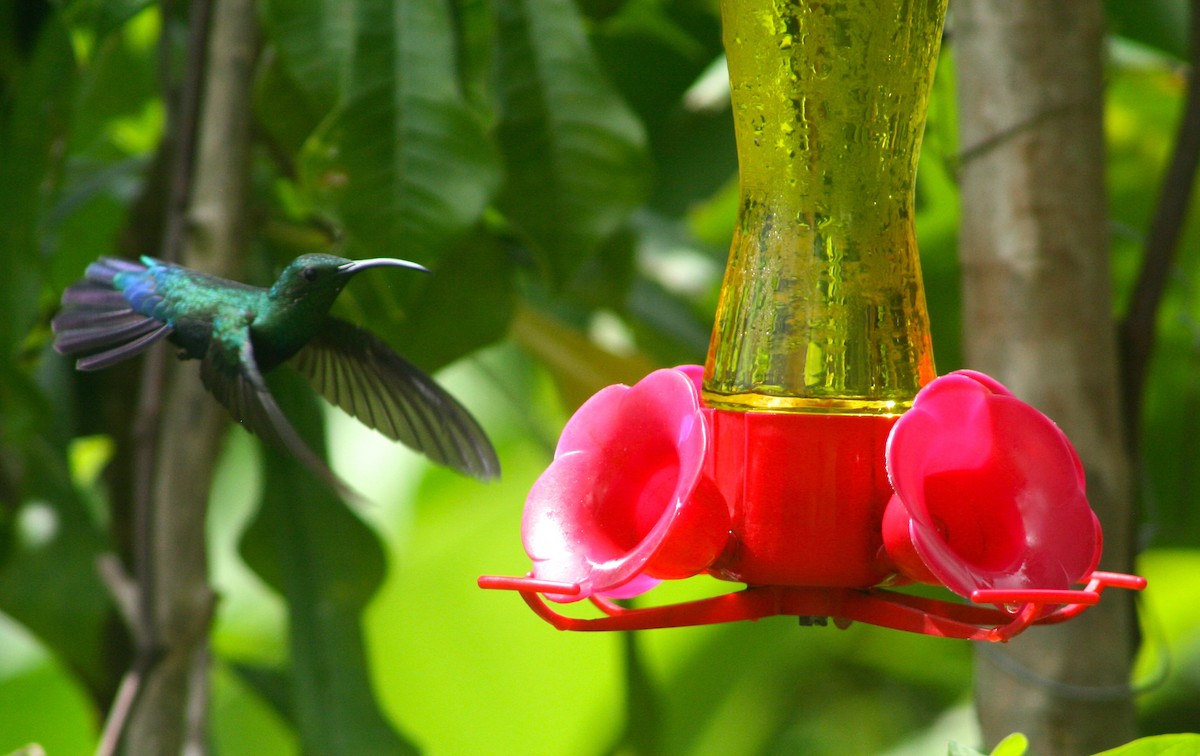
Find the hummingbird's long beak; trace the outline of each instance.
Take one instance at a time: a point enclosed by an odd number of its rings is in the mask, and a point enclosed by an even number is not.
[[[380,267],[401,267],[413,269],[427,273],[431,271],[417,263],[396,258],[373,258],[353,261],[340,265],[337,270],[340,275],[347,276],[355,274],[367,268]]]

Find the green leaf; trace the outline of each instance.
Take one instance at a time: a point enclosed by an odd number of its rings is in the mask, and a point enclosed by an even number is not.
[[[1152,47],[1180,59],[1185,58],[1187,53],[1188,3],[1183,0],[1140,0],[1134,3],[1123,0],[1105,0],[1104,4],[1106,16],[1111,28],[1116,34]]]
[[[269,449],[264,451],[265,487],[261,509],[242,539],[241,550],[248,565],[285,598],[288,606],[291,672],[290,720],[295,721],[304,752],[310,753],[396,754],[413,751],[412,745],[399,736],[380,711],[374,697],[363,643],[362,612],[384,578],[386,568],[382,547],[374,533],[295,460]],[[310,443],[320,436],[321,424],[315,397],[300,377],[282,370],[272,377],[273,389],[285,412]],[[312,444],[320,454],[324,444]]]
[[[1029,745],[1028,737],[1021,733],[1012,733],[999,742],[992,751],[990,756],[1023,756],[1027,752]]]
[[[73,682],[67,672],[51,661],[34,666],[18,674],[6,677],[0,687],[0,709],[4,726],[0,728],[0,753],[16,756],[43,756],[47,754],[84,754],[93,752],[96,744],[96,734],[93,730],[96,711]]]
[[[663,753],[663,707],[660,701],[660,696],[639,646],[639,634],[625,631],[621,635],[625,680],[625,727],[610,749],[610,753]]]
[[[151,4],[151,0],[58,0],[54,4],[58,6],[70,25],[85,27],[101,38],[120,28],[124,23]]]
[[[0,70],[4,84],[0,91],[0,261],[6,279],[0,289],[0,356],[9,360],[35,321],[40,286],[38,225],[56,183],[61,144],[67,127],[74,82],[74,59],[67,33],[57,16],[51,16],[42,23],[28,58],[11,64],[12,70]],[[0,49],[17,42],[0,37]],[[0,27],[0,35],[17,33],[16,29]]]
[[[653,152],[656,176],[649,204],[661,212],[680,216],[736,175],[737,167],[732,116],[727,87],[720,83],[726,67],[721,41],[720,20],[715,4],[687,3],[664,4],[658,0],[634,0],[622,3],[618,13],[599,24],[591,39],[607,75],[644,125]]]
[[[620,227],[645,194],[647,174],[644,133],[641,125],[601,73],[573,4],[556,0],[497,0],[498,66],[497,79],[502,110],[497,135],[504,156],[507,174],[497,204],[537,251],[546,275],[561,285],[598,245]]]
[[[450,5],[457,38],[457,56],[461,87],[470,103],[482,112],[490,114],[494,109],[492,100],[492,65],[495,54],[495,21],[491,6],[492,0],[452,0]]]
[[[355,256],[396,255],[425,262],[437,259],[444,245],[476,223],[499,182],[498,159],[477,115],[467,104],[459,88],[453,30],[446,0],[407,0],[401,4],[382,0],[361,0],[355,5],[355,32],[346,93],[335,116],[311,142],[302,162],[305,185],[344,225],[350,244],[359,249]]]
[[[268,34],[293,81],[303,90],[314,112],[329,113],[349,90],[351,62],[353,58],[356,33],[356,16],[360,3],[352,0],[270,0],[265,3],[264,21]]]
[[[1188,756],[1200,752],[1200,734],[1186,733],[1184,734],[1168,734],[1142,738],[1112,749],[1101,752],[1095,756]]]
[[[233,662],[231,666],[241,680],[254,690],[273,711],[295,727],[297,723],[292,718],[294,711],[291,703],[294,698],[294,688],[289,671],[256,664],[245,664]]]
[[[77,158],[65,175],[62,187],[42,224],[42,245],[54,251],[47,261],[46,276],[48,285],[57,292],[79,279],[88,265],[98,257],[113,254],[113,239],[120,234],[124,224],[128,222],[128,199],[139,185],[146,162],[137,158],[130,158],[106,164]]]
[[[339,298],[336,312],[384,338],[397,352],[426,371],[434,371],[473,351],[499,340],[507,333],[517,299],[515,266],[500,240],[480,230],[462,241],[451,246],[429,276],[408,272],[383,271],[357,278]]]
[[[989,754],[985,754],[977,749],[952,741],[948,745],[948,756],[1023,756],[1028,750],[1028,740],[1026,736],[1020,733],[1013,733],[1001,740]]]
[[[367,321],[391,342],[394,348],[427,370],[436,370],[466,354],[499,340],[507,333],[517,301],[513,264],[495,238],[478,233],[449,251],[412,300],[408,316],[401,322],[379,325],[374,318]],[[377,287],[387,286],[386,280],[382,276],[371,279]]]
[[[281,172],[289,175],[295,171],[294,161],[298,159],[308,139],[319,126],[328,111],[318,107],[312,99],[310,90],[294,77],[297,73],[296,69],[288,66],[277,56],[266,57],[257,81],[254,106],[256,122],[273,148],[276,161],[284,164]]]
[[[7,537],[0,558],[0,610],[22,624],[60,657],[99,700],[112,692],[104,655],[116,619],[108,592],[98,578],[95,565],[99,555],[110,548],[94,522],[80,496],[71,483],[65,452],[57,439],[52,437],[51,411],[38,389],[18,370],[8,364],[0,369],[0,405],[6,408],[0,419],[0,463],[6,470],[21,471],[15,490],[0,490],[0,523]]]
[[[85,58],[80,61],[79,82],[71,116],[70,150],[72,158],[105,161],[120,160],[133,155],[145,156],[155,150],[162,136],[165,117],[161,94],[162,80],[155,74],[159,51],[157,45],[159,21],[157,11],[151,10],[137,16],[81,53]],[[76,40],[87,35],[74,30],[72,39]]]
[[[584,333],[546,314],[529,307],[520,307],[513,323],[513,337],[523,348],[538,359],[552,373],[566,406],[573,408],[577,407],[606,385],[623,383],[631,386],[658,366],[642,355],[622,356],[613,354],[596,345]]]
[[[575,274],[564,292],[563,299],[570,302],[572,306],[593,309],[605,308],[620,311],[626,307],[630,288],[636,277],[636,249],[637,239],[631,228],[625,228],[612,235],[600,245],[596,251],[575,270]]]
[[[218,754],[297,754],[300,750],[293,725],[273,706],[274,702],[263,698],[263,690],[258,684],[260,680],[249,681],[243,676],[246,669],[237,664],[233,670],[217,665],[213,670],[212,694],[210,706],[213,713],[209,727],[209,751]]]

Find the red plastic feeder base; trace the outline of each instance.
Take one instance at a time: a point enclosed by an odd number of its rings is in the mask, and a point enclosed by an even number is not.
[[[879,589],[808,588],[785,586],[752,586],[736,592],[686,603],[628,610],[604,598],[591,597],[591,602],[605,615],[597,618],[576,618],[557,613],[540,594],[578,595],[579,587],[525,578],[485,576],[478,580],[480,588],[517,590],[537,615],[559,630],[590,632],[641,630],[714,624],[786,615],[808,618],[830,618],[837,627],[845,629],[854,621],[931,636],[990,642],[1005,642],[1033,625],[1053,624],[1071,619],[1098,602],[1103,591],[1109,587],[1142,591],[1147,581],[1139,576],[1096,571],[1081,590],[1054,591],[1032,590],[1018,591],[982,590],[973,592],[970,604],[949,602]],[[1012,612],[999,609],[996,605],[1016,607]]]
[[[705,473],[715,484],[731,513],[731,536],[724,553],[709,570],[723,579],[750,584],[808,587],[867,588],[885,580],[896,568],[881,557],[883,546],[880,524],[892,491],[885,468],[885,445],[898,416],[887,416],[752,412],[712,409],[711,414],[712,440]]]

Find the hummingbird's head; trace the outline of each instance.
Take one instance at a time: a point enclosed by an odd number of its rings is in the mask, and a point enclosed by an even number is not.
[[[428,272],[423,266],[409,261],[393,258],[377,258],[361,260],[354,260],[333,255],[319,253],[302,255],[287,266],[270,290],[269,296],[275,303],[285,306],[293,306],[301,303],[326,312],[351,277],[362,270],[375,267],[403,267]]]

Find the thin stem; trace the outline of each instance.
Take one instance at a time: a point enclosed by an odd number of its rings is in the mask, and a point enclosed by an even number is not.
[[[1188,213],[1200,159],[1200,28],[1200,0],[1191,0],[1189,29],[1190,56],[1184,112],[1179,127],[1175,146],[1145,243],[1144,259],[1129,307],[1120,329],[1123,379],[1123,404],[1129,438],[1136,441],[1149,366],[1155,347],[1157,314],[1178,252],[1179,241]]]
[[[176,263],[181,259],[185,236],[188,203],[193,183],[199,133],[199,117],[202,99],[212,12],[212,0],[191,0],[188,24],[189,32],[185,66],[179,96],[173,107],[169,109],[173,122],[168,124],[168,137],[174,140],[173,169],[169,182],[169,198],[161,252],[162,259]],[[164,47],[169,45],[164,34]]]

